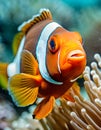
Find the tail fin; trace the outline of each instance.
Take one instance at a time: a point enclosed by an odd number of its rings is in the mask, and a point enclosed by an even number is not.
[[[0,86],[1,86],[5,89],[7,89],[8,77],[7,72],[7,68],[8,64],[6,63],[1,63],[0,61]]]

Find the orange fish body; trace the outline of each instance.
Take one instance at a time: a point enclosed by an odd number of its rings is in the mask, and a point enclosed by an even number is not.
[[[38,96],[39,97],[43,98],[43,100],[39,103],[34,112],[35,118],[40,119],[46,116],[51,112],[54,105],[55,99],[64,95],[73,84],[75,80],[78,76],[80,76],[84,69],[86,64],[86,55],[84,50],[82,46],[82,39],[79,33],[75,32],[70,32],[65,29],[60,25],[52,20],[52,17],[50,11],[46,9],[45,9],[40,12],[40,15],[38,15],[34,17],[20,26],[19,30],[22,36],[20,45],[19,46],[18,50],[19,51],[15,50],[16,55],[14,61],[7,66],[7,73],[8,77],[10,77],[8,89],[13,99],[19,107],[20,106],[26,106],[34,103]]]

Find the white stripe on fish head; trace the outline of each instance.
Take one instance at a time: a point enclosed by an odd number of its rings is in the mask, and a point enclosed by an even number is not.
[[[57,29],[58,27],[62,27],[60,25],[55,22],[50,22],[52,23],[47,24],[42,31],[39,39],[37,44],[36,51],[36,55],[39,65],[39,69],[41,74],[44,79],[53,84],[59,85],[63,84],[63,82],[59,82],[53,79],[52,78],[49,74],[46,66],[46,52],[48,40],[53,31]]]

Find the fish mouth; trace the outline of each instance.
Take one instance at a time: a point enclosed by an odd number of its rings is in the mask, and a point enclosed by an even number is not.
[[[66,55],[66,56],[63,63],[61,68],[63,69],[61,70],[64,70],[68,68],[71,68],[73,64],[74,65],[81,63],[84,59],[85,57],[85,53],[83,51],[79,50],[74,50],[70,52]]]
[[[81,50],[74,50],[70,52],[66,55],[66,56],[63,63],[61,65],[61,75],[65,75],[66,77],[66,71],[69,72],[67,71],[72,71],[73,68],[75,70],[73,70],[74,72],[77,67],[79,71],[83,68],[83,65],[84,67],[86,63],[86,59],[85,61],[86,57],[85,52]],[[72,81],[76,80],[74,79],[72,80],[70,81]]]
[[[83,54],[85,53],[80,50],[75,50],[73,51],[72,51],[68,54],[67,59],[69,61],[82,61],[80,60],[84,59],[85,55]]]

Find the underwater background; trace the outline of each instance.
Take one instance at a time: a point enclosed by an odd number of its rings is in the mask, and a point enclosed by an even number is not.
[[[22,24],[25,21],[29,19],[34,15],[38,13],[41,8],[48,8],[52,13],[54,21],[55,21],[60,24],[65,28],[68,30],[73,31],[79,31],[83,38],[83,45],[87,54],[87,65],[91,66],[89,64],[93,61],[93,57],[95,53],[97,53],[101,54],[101,0],[53,0],[55,1],[47,0],[25,0],[27,1],[19,0],[0,0],[0,62],[11,62],[14,58],[12,50],[12,43],[14,36],[17,32],[17,30],[18,26]],[[7,130],[6,127],[10,127],[12,120],[15,120],[23,111],[27,111],[28,107],[24,108],[20,108],[16,107],[8,93],[8,92],[0,87],[0,130],[6,129]],[[34,129],[36,130],[36,128],[32,128]],[[10,128],[13,129],[15,128]]]

